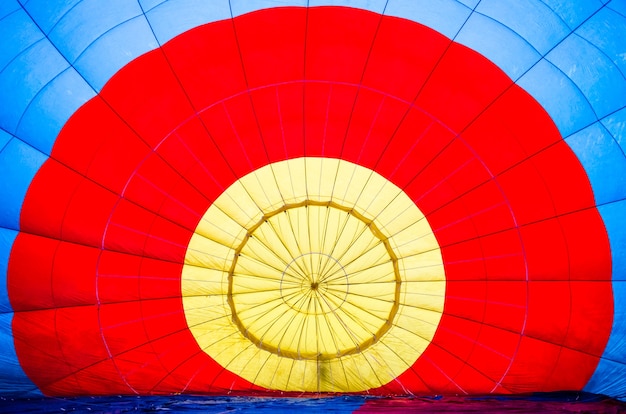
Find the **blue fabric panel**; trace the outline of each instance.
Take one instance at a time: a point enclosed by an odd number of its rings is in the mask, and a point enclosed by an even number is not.
[[[95,92],[71,66],[43,88],[33,100],[25,112],[20,123],[17,128],[16,135],[44,153],[49,154],[59,132],[70,116],[83,104],[94,96]]]
[[[587,40],[601,51],[618,66],[622,74],[626,75],[626,14],[622,15],[606,7],[605,7],[581,26],[576,32],[576,34]]]
[[[67,63],[57,51],[47,40],[43,39],[27,49],[13,60],[0,74],[0,105],[3,109],[0,113],[0,127],[13,134],[24,112],[33,99],[43,87],[68,67]]]
[[[6,67],[12,60],[30,46],[43,38],[44,36],[26,13],[22,10],[18,10],[0,19],[0,71]]]
[[[4,177],[0,182],[0,200],[2,200],[2,208],[0,211],[0,227],[19,230],[19,217],[23,200],[27,190],[34,176],[47,157],[43,154],[32,147],[19,140],[14,138],[0,151],[0,177]]]
[[[2,351],[0,354],[0,395],[8,396],[13,395],[18,396],[21,398],[42,395],[35,385],[31,382],[25,374],[20,365],[15,352],[11,326],[12,326],[13,313],[7,313],[5,314],[0,314],[0,348]]]
[[[601,123],[597,122],[566,139],[566,141],[575,153],[586,171],[592,185],[594,192],[596,204],[600,205],[626,198],[626,158],[623,151],[613,137]],[[607,178],[607,174],[610,170],[611,177]]]
[[[479,4],[480,0],[456,0],[460,3],[463,4],[468,7],[472,9],[473,9]]]
[[[49,34],[50,39],[59,49],[69,62],[73,63],[85,50],[88,46],[105,33],[126,21],[143,13],[136,1],[116,0],[110,0],[105,2],[98,0],[83,0],[64,15]],[[130,35],[126,42],[133,42]]]
[[[618,399],[625,399],[626,395],[623,390],[626,389],[626,375],[623,374],[626,370],[626,365],[622,362],[605,359],[601,359],[594,374],[585,387],[583,391],[604,395],[608,395]]]
[[[253,11],[268,8],[291,6],[307,6],[307,0],[230,0],[232,15],[234,17]]]
[[[211,2],[207,2],[204,0],[169,0],[160,4],[146,12],[146,16],[160,44],[164,44],[174,37],[192,28],[207,23],[226,19],[231,17],[228,0],[215,0]]]
[[[387,1],[388,0],[309,0],[309,6],[342,6],[349,7],[358,8],[371,11],[376,13],[383,14]]]
[[[549,8],[539,0],[520,1],[516,0],[483,0],[476,9],[477,12],[484,14],[509,27],[541,54],[544,55],[560,41],[568,35],[571,31],[563,21]],[[507,42],[502,42],[504,48],[508,47]]]
[[[555,0],[541,0],[550,8],[573,30],[594,13],[603,6],[602,2],[598,0],[572,1]]]
[[[17,395],[21,396],[36,395],[40,395],[33,383],[28,379],[21,368],[15,352],[11,324],[13,315],[11,306],[9,301],[7,287],[7,266],[9,257],[14,240],[17,235],[16,231],[0,228],[0,348],[3,352],[0,352],[0,395]]]
[[[609,360],[621,361],[622,376],[626,378],[626,362],[624,362],[624,355],[626,355],[626,306],[624,301],[626,301],[626,281],[622,280],[615,280],[613,283],[613,293],[615,306],[613,320],[613,328],[606,348],[603,357]],[[621,206],[621,213],[623,216],[625,206]],[[625,240],[622,236],[622,242]],[[610,377],[605,377],[605,380]]]
[[[150,10],[160,5],[175,0],[138,0],[141,7],[144,13],[146,13]]]
[[[8,296],[7,275],[8,261],[14,240],[18,233],[14,230],[6,229],[0,227],[0,314],[9,313],[13,311]]]
[[[615,113],[601,120],[601,121],[604,126],[611,134],[615,139],[620,147],[622,152],[626,154],[626,107]]]
[[[612,0],[608,2],[607,6],[611,9],[615,11],[624,16],[626,16],[626,0]]]
[[[480,53],[488,58],[507,74],[511,79],[516,80],[542,57],[516,32],[496,21],[479,13],[473,13],[458,35],[456,41]]]
[[[547,55],[547,59],[565,73],[576,85],[590,103],[598,118],[602,117],[626,105],[626,80],[623,75],[610,59],[597,48],[579,36],[574,35],[567,38]]]
[[[12,13],[20,9],[21,7],[17,1],[18,0],[3,0],[5,1],[0,1],[0,20]]]
[[[385,14],[403,18],[417,22],[427,26],[441,33],[450,38],[454,38],[472,11],[471,9],[456,1],[452,0],[443,0],[439,2],[434,2],[430,0],[389,0]]]
[[[21,2],[28,13],[41,29],[43,33],[48,34],[60,20],[78,4],[82,0],[58,0],[54,1],[46,0],[32,0],[26,1],[22,0]]]
[[[517,83],[534,97],[550,115],[564,138],[586,127],[596,121],[595,115],[586,98],[571,80],[557,68],[545,60],[541,60],[538,64],[531,68]]]
[[[147,52],[156,48],[158,44],[143,14],[111,29],[87,47],[74,64],[77,70],[93,88],[99,91],[110,78],[120,69],[129,62]]]
[[[626,365],[623,361],[626,354],[626,252],[623,248],[626,244],[626,228],[623,223],[626,215],[626,201],[621,201],[598,207],[604,220],[612,247],[613,269],[613,278],[614,312],[612,332],[602,358],[595,372],[585,389],[589,391],[614,396],[626,397],[624,391],[626,387]]]
[[[5,131],[0,129],[0,153],[12,138],[13,136]]]

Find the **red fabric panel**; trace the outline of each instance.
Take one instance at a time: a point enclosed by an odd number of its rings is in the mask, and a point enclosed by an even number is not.
[[[81,180],[79,176],[65,166],[53,160],[49,159],[40,169],[31,182],[30,190],[24,201],[20,217],[20,227],[22,232],[37,234],[57,239],[61,238],[63,222],[68,207]]]
[[[580,161],[572,156],[571,149],[565,142],[562,141],[538,153],[532,160],[536,170],[541,172],[542,180],[549,189],[554,207],[557,215],[565,214],[583,209],[593,208],[595,204],[593,193],[585,171],[579,167]]]
[[[170,262],[143,257],[141,263],[139,278],[139,290],[142,299],[148,300],[159,298],[172,298],[181,296],[180,276],[182,271],[182,263]]]
[[[98,311],[96,307],[82,306],[32,312],[19,312],[15,314],[13,328],[16,350],[19,354],[31,356],[21,360],[21,364],[27,375],[37,379],[40,390],[49,395],[112,394],[127,394],[130,390],[119,377],[110,360],[99,329],[98,320]],[[31,341],[31,337],[36,337],[39,341]],[[40,367],[47,367],[43,371]]]
[[[400,187],[409,191],[407,187],[414,179],[428,164],[436,156],[453,140],[455,135],[449,130],[413,106],[403,119],[391,140],[377,168],[379,172]]]
[[[475,322],[482,322],[484,317],[486,304],[485,302],[487,295],[486,293],[487,285],[484,281],[474,280],[468,281],[452,280],[448,280],[446,284],[446,297],[444,313]]]
[[[15,240],[8,265],[7,288],[12,307],[15,312],[26,311],[37,309],[53,309],[55,305],[52,284],[53,263],[60,241],[56,239],[51,239],[23,233],[19,233]]]
[[[499,175],[506,170],[556,143],[561,140],[560,134],[543,109],[526,92],[519,88],[508,88],[504,94],[500,96],[463,132],[462,137],[475,152],[480,155],[481,160],[489,171],[495,175]]]
[[[124,69],[113,76],[115,87],[111,87],[111,81],[101,90],[100,95],[142,140],[152,147],[161,142],[174,128],[193,115],[194,111],[186,94],[182,89],[178,77],[174,75],[168,61],[161,50],[157,49],[142,56],[135,60],[136,64],[127,65]],[[149,111],[145,105],[146,101],[150,103]]]
[[[253,103],[256,121],[266,149],[269,159],[274,162],[286,159],[290,153],[303,153],[303,97],[304,85],[299,84],[286,84],[274,87],[263,88],[252,91],[250,97]]]
[[[99,249],[77,244],[61,242],[55,252],[52,275],[52,293],[55,307],[66,307],[90,305],[94,305],[96,302],[95,288],[96,284],[93,275],[95,274],[101,252]]]
[[[507,374],[502,380],[501,385],[512,393],[524,393],[535,392],[539,390],[549,391],[546,386],[546,380],[553,374],[555,361],[557,361],[561,350],[561,347],[552,343],[539,340],[529,336],[522,336],[518,350],[514,355],[515,360]],[[578,375],[574,375],[568,379],[563,378],[570,384],[579,382],[575,377]],[[581,367],[581,371],[576,374],[580,375],[583,372]]]
[[[446,208],[453,201],[467,190],[467,187],[474,187],[484,182],[490,178],[481,166],[475,164],[474,156],[460,140],[454,139],[433,159],[428,161],[428,165],[416,177],[408,188],[420,194],[416,201],[422,207],[425,214],[430,214],[438,209]],[[458,188],[453,188],[463,179],[458,177],[464,177],[472,182]],[[455,222],[455,218],[446,222]]]
[[[95,306],[82,306],[84,307],[64,308],[57,309],[55,320],[55,333],[60,344],[63,357],[70,368],[76,373],[85,370],[91,370],[94,366],[104,362],[109,358],[108,345],[104,343],[99,323],[100,309]],[[118,386],[111,389],[119,392],[128,392],[127,388],[120,384],[117,379]],[[91,389],[91,382],[80,383],[85,391]],[[109,363],[102,364],[110,368]]]
[[[141,297],[139,289],[140,280],[139,277],[139,270],[142,260],[141,255],[125,254],[108,251],[103,251],[99,260],[97,272],[98,300],[100,304],[133,301],[138,301]]]
[[[454,394],[463,393],[463,389],[451,379],[450,374],[455,374],[462,369],[464,364],[461,360],[454,357],[443,349],[430,346],[428,355],[424,355],[418,359],[412,368],[418,372],[423,379],[431,394],[447,393]],[[402,381],[402,375],[398,378]]]
[[[385,113],[381,114],[384,118],[380,119],[381,113],[386,102],[385,96],[363,88],[358,94],[350,118],[350,122],[343,146],[342,158],[357,164],[373,169],[386,146],[386,140],[378,138],[382,136],[387,137],[392,135],[397,123],[399,114],[395,113],[393,118],[385,117]],[[397,110],[397,105],[392,108]]]
[[[143,160],[147,157],[151,150],[145,143],[141,142],[137,136],[129,133],[125,129],[126,134],[120,133],[111,133],[102,143],[95,154],[89,166],[86,176],[95,182],[116,193],[122,193],[130,178],[136,173],[136,169],[140,166]],[[82,157],[80,152],[73,156],[74,159]],[[121,152],[120,148],[125,148]]]
[[[350,9],[350,16],[346,16],[345,9],[330,7],[321,7],[308,9],[306,45],[305,72],[307,80],[324,80],[357,84],[361,81],[373,41],[376,35],[377,29],[381,16],[371,12],[357,9]],[[354,36],[357,32],[359,36]]]
[[[489,252],[485,255],[485,263],[487,278],[491,281],[500,281],[504,280],[519,281],[526,281],[525,260],[522,241],[519,233],[516,229],[491,234],[480,239],[481,244],[485,252]]]
[[[282,121],[275,127],[280,128],[283,136],[283,144],[280,148],[290,148],[290,142],[294,147],[294,152],[285,150],[291,159],[299,154],[304,154],[308,156],[323,156],[327,145],[333,143],[328,137],[328,130],[333,131],[337,126],[328,119],[335,116],[335,112],[331,110],[331,103],[335,97],[336,87],[331,83],[308,82],[301,84],[281,86],[277,91],[277,101],[274,105],[282,111],[286,104],[293,103],[285,108],[285,113],[276,115],[275,119]],[[303,92],[294,91],[301,86]],[[300,98],[302,102],[302,111],[299,107]],[[303,149],[299,151],[297,145],[302,145]],[[294,136],[293,142],[287,137]],[[316,139],[303,139],[309,137],[316,137]]]
[[[487,325],[504,329],[513,332],[519,332],[521,327],[525,324],[527,315],[528,295],[526,281],[515,281],[505,280],[503,281],[490,281],[487,285],[486,307],[485,311],[484,322]]]
[[[141,303],[138,301],[127,301],[104,304],[100,306],[99,319],[103,335],[106,341],[109,351],[112,356],[119,356],[124,353],[131,351],[140,347],[148,342],[147,334],[143,326],[143,319],[141,313]],[[125,360],[132,361],[132,358],[124,357]]]
[[[432,358],[447,375],[453,377],[463,364],[464,365],[471,354],[475,346],[482,327],[481,319],[474,320],[461,315],[457,316],[450,312],[446,312],[442,317],[442,322],[437,332],[436,341],[433,341],[434,348],[438,348],[446,353],[441,355],[443,360]],[[446,365],[452,361],[452,365],[448,366]]]
[[[472,219],[472,214],[477,206],[466,204],[464,199],[458,199],[451,203],[441,205],[437,204],[437,200],[430,196],[428,200],[432,209],[426,215],[429,221],[437,225],[441,225],[444,231],[442,234],[442,245],[454,244],[475,238],[480,236]]]
[[[569,348],[582,351],[587,354],[598,357],[602,355],[605,344],[604,334],[612,328],[613,318],[609,316],[613,314],[613,301],[604,300],[610,293],[610,285],[596,281],[587,282],[583,281],[574,281],[570,283],[572,311],[570,322],[564,344]]]
[[[397,18],[384,18],[381,22],[372,49],[364,76],[364,83],[376,89],[410,102],[414,100],[432,70],[450,42],[446,37],[437,33],[433,34],[430,29],[410,21]],[[407,47],[409,39],[418,39],[428,37],[428,42],[421,43],[419,48]],[[407,39],[402,41],[398,39]]]
[[[247,112],[244,116],[253,124],[246,127],[256,127],[249,97],[246,95],[236,97],[236,102],[227,107],[223,104],[218,105],[200,114],[201,119],[215,143],[226,160],[229,160],[229,168],[233,170],[238,179],[256,168],[267,163],[267,159],[257,130],[252,129],[253,137],[247,137],[241,134],[235,128],[231,116],[231,106],[233,112],[240,110]],[[253,152],[248,150],[252,148],[256,149]]]
[[[543,388],[549,391],[555,391],[577,389],[583,389],[586,384],[584,377],[580,375],[580,372],[594,372],[599,361],[599,357],[594,355],[590,355],[586,353],[564,347],[560,351],[558,358],[555,362],[555,367],[551,376],[547,379]]]
[[[445,269],[445,273],[447,282],[466,281],[479,281],[486,280],[486,269],[483,260],[483,251],[479,239],[472,239],[461,243],[454,243],[447,245],[440,243],[442,250],[442,257]],[[435,234],[438,234],[435,228]]]
[[[233,23],[229,19],[197,27],[189,32],[191,36],[179,36],[164,45],[162,49],[167,57],[168,61],[187,95],[191,100],[195,109],[200,111],[222,100],[246,89],[246,83]]]
[[[13,319],[13,337],[17,354],[21,355],[20,364],[25,373],[35,380],[44,393],[51,393],[46,388],[58,381],[69,381],[74,388],[78,388],[80,393],[79,383],[71,376],[77,369],[68,364],[62,351],[62,345],[59,340],[56,328],[56,309],[49,309],[33,312],[15,312]],[[97,330],[97,323],[91,327]],[[31,339],[37,337],[37,342]],[[43,371],[41,367],[47,367]],[[83,308],[73,308],[82,310]]]
[[[561,223],[561,219],[549,219],[521,227],[520,232],[524,241],[524,251],[528,268],[529,277],[533,280],[544,280],[551,281],[562,280],[564,281],[570,278],[569,254],[564,236],[563,227]]]
[[[495,180],[490,180],[483,183],[459,197],[460,202],[464,203],[469,212],[468,217],[481,235],[487,235],[516,227],[514,212],[509,204],[504,191]]]
[[[612,275],[612,261],[607,256],[610,249],[610,245],[602,219],[598,211],[594,208],[580,211],[559,217],[559,221],[562,225],[564,237],[566,241],[569,256],[570,270],[570,280],[588,280],[610,282]],[[611,283],[606,283],[604,287],[610,287]]]
[[[466,363],[456,375],[453,379],[454,383],[463,389],[463,392],[471,395],[484,393],[486,390],[490,390],[494,388],[496,384],[494,380],[490,379],[486,374],[467,363]]]
[[[226,158],[234,164],[242,163],[244,158],[251,169],[246,171],[244,174],[268,164],[269,160],[267,153],[267,146],[270,144],[264,142],[259,129],[254,108],[249,94],[243,94],[234,97],[225,102],[221,107],[222,111],[216,109],[215,115],[223,117],[218,123],[213,117],[211,125],[206,125],[212,134],[217,123],[219,133],[216,136],[232,139],[231,146],[235,142],[239,144],[241,148],[240,155],[243,159],[234,161],[232,158]]]
[[[125,138],[131,140],[137,138],[128,126],[107,104],[100,96],[96,96],[77,110],[74,116],[70,118],[64,126],[61,133],[64,139],[56,141],[51,153],[51,157],[70,167],[81,175],[87,175],[91,165],[92,161],[103,144],[113,137]]]
[[[152,226],[156,218],[155,214],[125,199],[119,199],[119,201],[112,211],[108,222],[105,243],[104,245],[106,249],[138,255],[144,255],[146,242]]]
[[[531,159],[515,166],[497,177],[498,184],[503,188],[508,190],[506,193],[507,200],[511,208],[515,213],[516,222],[518,226],[524,225],[542,220],[546,218],[554,217],[556,213],[554,205],[553,197],[542,176],[534,164]]]
[[[40,309],[44,310],[48,309],[90,305],[95,304],[95,285],[93,276],[100,251],[90,247],[20,232],[14,243],[12,254],[9,263],[7,286],[9,290],[12,306],[16,312]]]
[[[126,190],[125,197],[142,206],[192,231],[194,230],[205,211],[208,201],[195,187],[195,182],[190,181],[191,177],[183,177],[163,160],[159,155],[152,153],[141,165]]]
[[[277,8],[271,14],[260,12],[246,14],[234,20],[238,48],[241,54],[247,83],[249,88],[302,79],[304,74],[305,36],[308,9],[304,8]],[[268,56],[271,56],[271,64],[268,64]]]
[[[194,183],[195,188],[209,200],[215,200],[230,184],[236,180],[230,163],[221,149],[215,145],[215,141],[201,121],[195,118],[180,127],[158,147],[157,152],[170,166]]]
[[[528,316],[526,325],[525,334],[533,338],[558,344],[563,343],[570,322],[571,308],[571,294],[569,284],[558,281],[534,281],[528,283]],[[548,319],[546,315],[550,316]]]
[[[71,241],[75,243],[88,245],[96,247],[102,246],[104,234],[109,223],[111,212],[119,200],[117,196],[100,186],[88,180],[82,180],[65,212],[62,230],[62,236],[64,240]]]
[[[150,230],[150,237],[146,240],[145,251],[145,256],[160,259],[177,263],[183,263],[187,247],[192,234],[184,228],[174,224],[169,221],[157,216]]]
[[[500,379],[505,375],[511,364],[520,341],[521,336],[514,331],[512,332],[505,329],[500,329],[483,323],[476,344],[472,349],[472,353],[467,359],[467,366],[471,367],[481,375],[477,376],[483,381],[484,386],[480,387],[469,377],[465,379],[464,375],[469,375],[472,371],[465,373],[461,373],[455,379],[461,383],[470,384],[471,388],[465,390],[468,392],[480,392],[480,390],[485,390],[490,386],[492,390]]]
[[[304,117],[306,142],[304,149],[304,156],[326,156],[336,158],[341,158],[343,151],[352,149],[345,147],[344,143],[347,132],[350,126],[351,112],[360,90],[353,85],[337,84],[331,84],[326,95],[326,85],[315,83],[305,83],[305,105],[306,113]],[[314,96],[320,94],[317,102],[323,106],[316,107],[312,106],[310,96]]]
[[[193,231],[206,211],[206,208],[208,200],[204,197],[183,178],[179,176],[175,185],[168,189],[167,196],[158,212],[160,216],[171,221],[188,230]]]
[[[462,132],[478,115],[512,84],[511,80],[493,64],[477,53],[473,53],[464,46],[452,42],[443,57],[438,63],[415,102],[419,106],[458,133]]]
[[[150,364],[157,364],[162,368],[158,374],[154,379],[149,379],[153,388],[150,392],[169,393],[177,393],[186,388],[193,375],[197,375],[198,365],[198,360],[195,360],[196,365],[190,365],[189,362],[195,359],[192,355],[202,355],[202,351],[194,349],[197,347],[193,338],[183,324],[183,329],[172,333],[164,337],[157,339],[152,339],[150,344],[152,351],[155,355],[155,359],[150,360]],[[139,379],[135,381],[141,386]]]

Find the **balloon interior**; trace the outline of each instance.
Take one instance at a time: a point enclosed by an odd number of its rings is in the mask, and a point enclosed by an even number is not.
[[[324,1],[147,1],[5,1],[0,5],[0,360],[0,396],[40,396],[189,394],[288,395],[332,394],[405,395],[495,395],[570,390],[626,397],[626,229],[626,162],[623,145],[626,135],[626,4],[622,1]]]

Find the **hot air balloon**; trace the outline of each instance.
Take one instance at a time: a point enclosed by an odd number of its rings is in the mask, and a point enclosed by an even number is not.
[[[192,0],[76,1],[6,0],[0,6],[0,339],[0,395],[234,394],[365,393],[375,395],[498,394],[577,390],[617,397],[626,397],[625,234],[626,163],[623,144],[626,121],[626,1],[507,0],[374,0],[196,1]]]

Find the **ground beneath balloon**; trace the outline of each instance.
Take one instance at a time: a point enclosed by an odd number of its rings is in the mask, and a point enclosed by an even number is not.
[[[300,398],[274,397],[179,396],[152,396],[146,397],[128,396],[63,398],[38,398],[22,399],[0,398],[0,412],[7,413],[100,412],[107,413],[148,412],[189,413],[193,412],[214,413],[271,413],[292,411],[296,410],[300,413],[392,413],[413,412],[462,413],[536,412],[547,413],[626,413],[626,403],[607,397],[583,393],[551,393],[516,396],[496,397],[492,396],[478,397],[441,396],[431,397],[403,397],[327,396]]]

